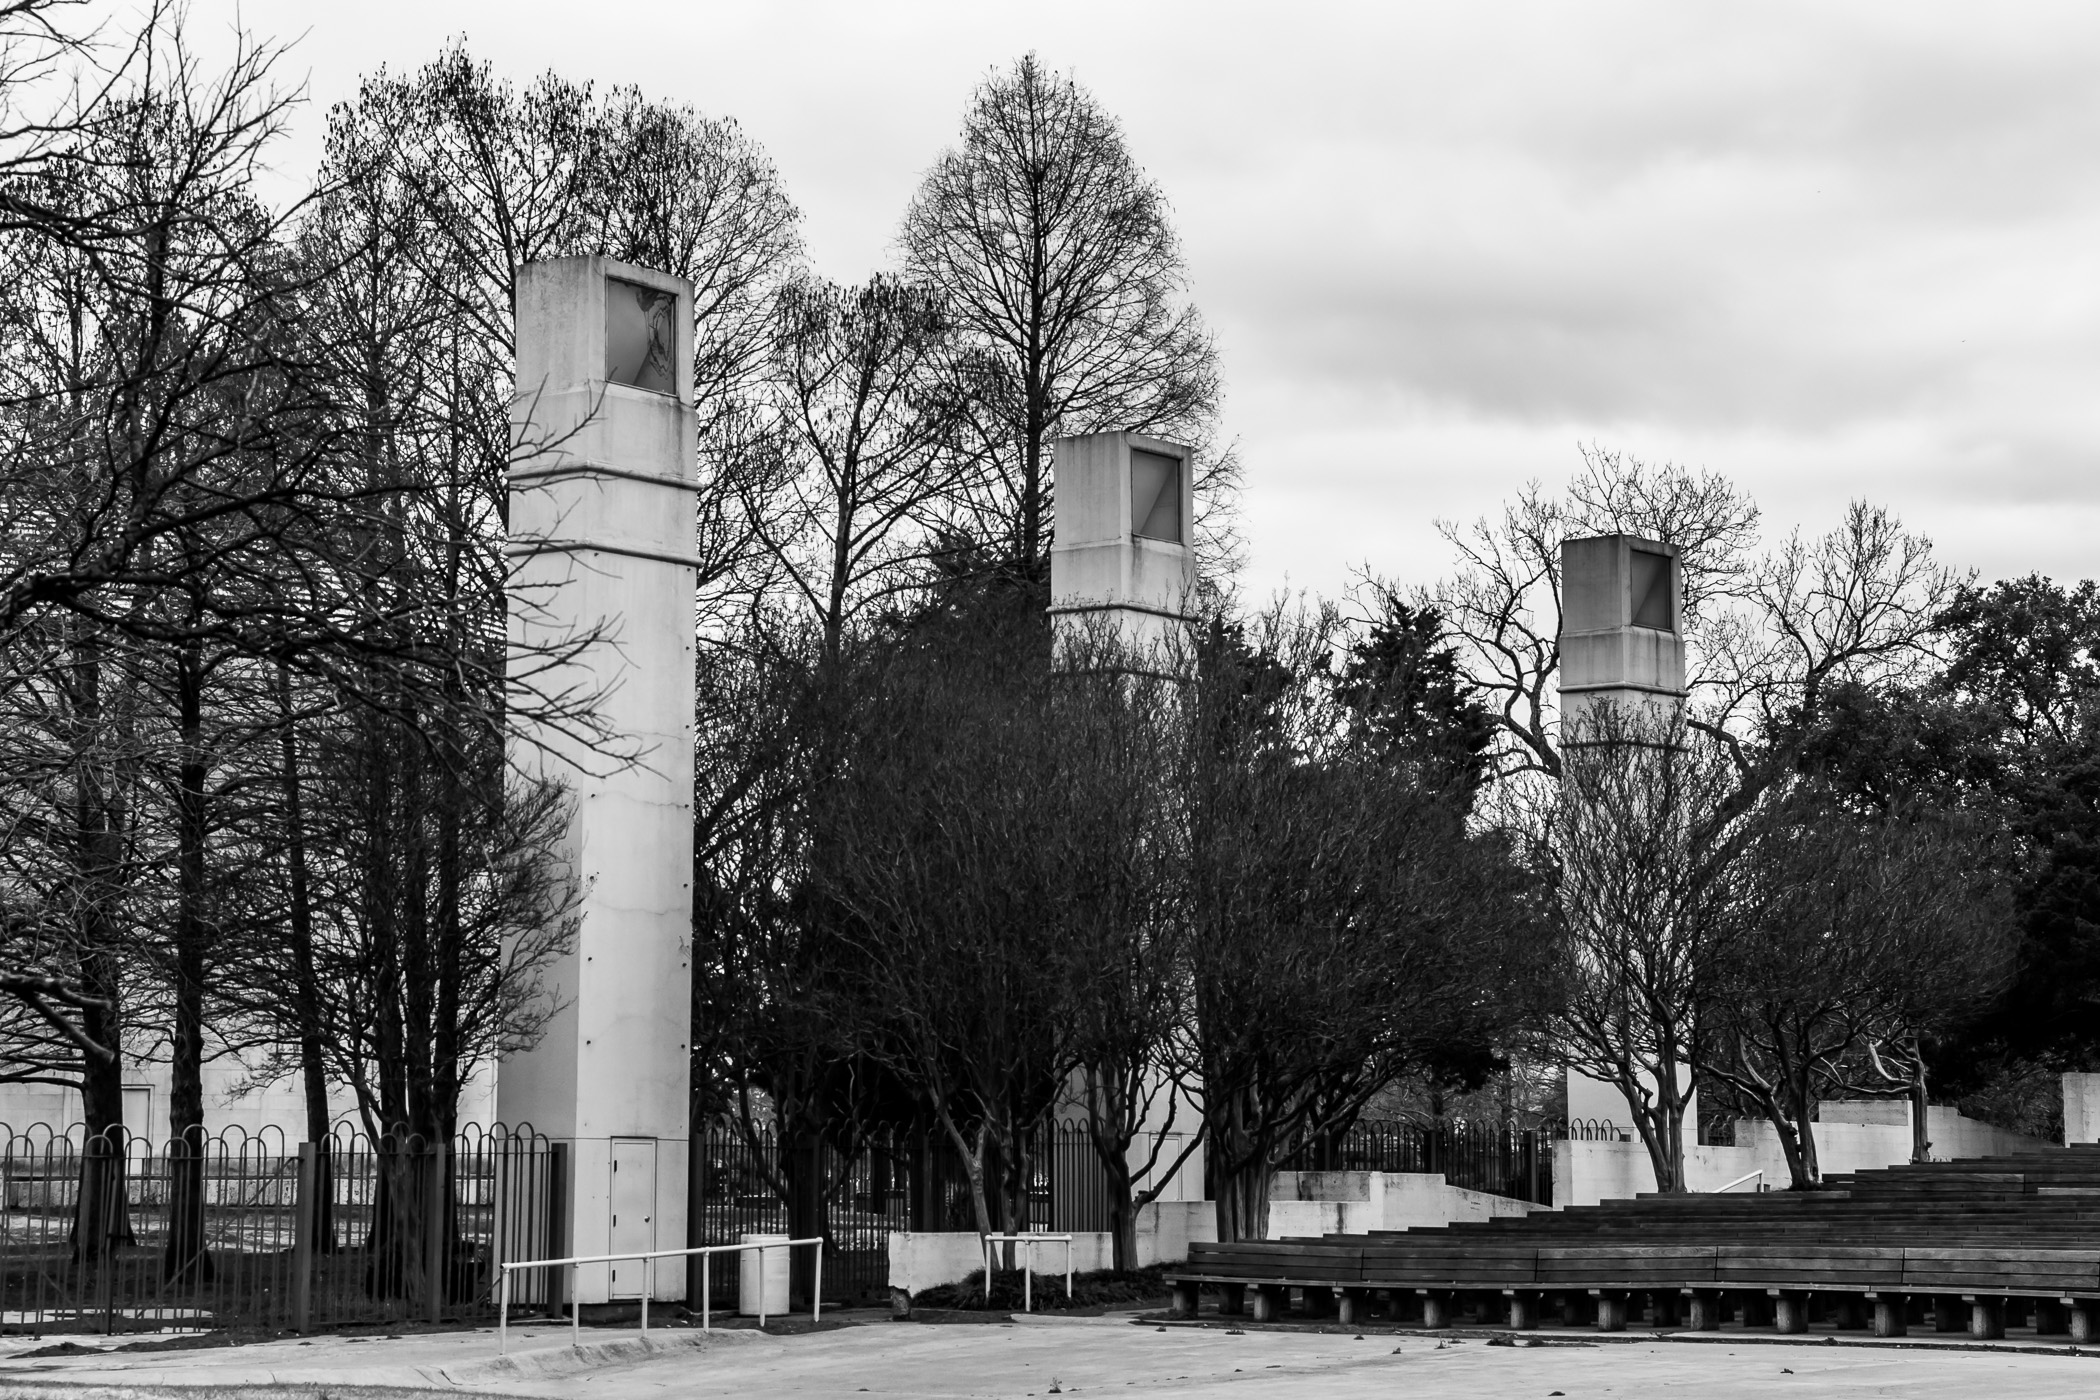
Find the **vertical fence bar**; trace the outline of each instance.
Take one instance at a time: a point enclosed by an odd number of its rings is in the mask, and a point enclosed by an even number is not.
[[[293,1328],[304,1336],[312,1331],[312,1290],[315,1247],[315,1230],[319,1216],[317,1193],[319,1182],[317,1144],[303,1141],[298,1148],[295,1206],[295,1242],[293,1256]]]
[[[441,1321],[445,1295],[445,1264],[451,1224],[445,1211],[448,1144],[439,1140],[431,1142],[429,1172],[425,1202],[425,1256],[424,1260],[426,1321],[435,1324]]]
[[[550,1145],[547,1170],[548,1190],[545,1222],[547,1258],[559,1258],[565,1255],[567,1223],[568,1143],[556,1142]],[[555,1314],[558,1291],[564,1276],[547,1271],[547,1312],[550,1317]],[[575,1295],[572,1289],[570,1296],[572,1311]]]

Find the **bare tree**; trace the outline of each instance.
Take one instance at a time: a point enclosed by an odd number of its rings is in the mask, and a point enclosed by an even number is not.
[[[1485,698],[1497,729],[1491,777],[1531,772],[1553,777],[1561,771],[1557,721],[1562,543],[1568,538],[1628,532],[1682,548],[1683,609],[1694,652],[1722,602],[1750,590],[1758,510],[1729,483],[1711,473],[1696,474],[1673,464],[1653,466],[1614,452],[1586,446],[1582,466],[1562,499],[1554,499],[1533,482],[1505,509],[1499,522],[1481,520],[1466,528],[1440,521],[1438,528],[1459,555],[1459,570],[1451,579],[1421,592],[1418,601],[1442,616],[1468,682]],[[1394,591],[1374,582],[1374,592]]]
[[[1052,511],[1049,448],[1056,436],[1132,428],[1197,445],[1203,474],[1196,487],[1206,552],[1229,557],[1236,458],[1214,444],[1219,385],[1213,339],[1186,297],[1186,269],[1163,194],[1134,161],[1113,118],[1073,78],[1045,69],[1032,53],[979,86],[965,114],[960,145],[944,153],[926,174],[904,220],[899,243],[905,275],[939,294],[984,358],[969,438],[984,458],[988,491],[970,516],[1014,561],[1036,562],[1048,548]]]
[[[956,465],[944,448],[958,417],[960,396],[953,381],[951,331],[940,303],[921,290],[882,276],[851,291],[806,276],[785,284],[778,297],[765,397],[779,459],[776,470],[748,475],[746,491],[765,494],[744,511],[785,577],[819,623],[825,658],[835,661],[847,627],[861,611],[924,583],[922,564],[937,545],[934,509],[958,492]]]

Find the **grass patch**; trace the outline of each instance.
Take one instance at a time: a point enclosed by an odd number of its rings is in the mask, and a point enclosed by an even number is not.
[[[1171,1292],[1161,1265],[1130,1271],[1106,1270],[1074,1274],[1071,1299],[1065,1297],[1063,1273],[1036,1272],[1033,1277],[1033,1307],[1038,1312],[1097,1312],[1166,1302]],[[986,1293],[984,1271],[979,1269],[958,1282],[922,1290],[913,1297],[914,1308],[1006,1314],[1022,1310],[1024,1303],[1024,1277],[1022,1271],[994,1270],[989,1297]]]

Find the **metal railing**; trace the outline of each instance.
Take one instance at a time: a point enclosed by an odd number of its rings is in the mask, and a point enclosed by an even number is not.
[[[1073,1235],[1030,1232],[1026,1233],[991,1234],[983,1235],[985,1293],[987,1304],[991,1299],[993,1271],[992,1246],[996,1243],[1012,1243],[1026,1247],[1042,1243],[1062,1242],[1065,1246],[1065,1289],[1068,1302],[1073,1294]],[[1023,1252],[1020,1257],[1024,1276],[1024,1312],[1032,1312],[1032,1256]]]
[[[761,1328],[766,1324],[765,1251],[775,1249],[786,1251],[799,1246],[814,1246],[816,1283],[811,1293],[811,1323],[820,1322],[822,1299],[823,1242],[820,1238],[773,1240],[528,1261],[507,1261],[501,1264],[498,1297],[499,1354],[507,1354],[509,1304],[513,1274],[527,1270],[569,1267],[571,1346],[580,1346],[581,1306],[575,1299],[575,1269],[585,1265],[632,1261],[645,1261],[640,1296],[639,1331],[648,1332],[650,1300],[655,1261],[662,1258],[708,1258],[715,1254],[759,1250],[757,1265],[758,1318]],[[708,1288],[708,1270],[700,1270],[703,1285],[701,1314],[703,1331],[711,1330],[711,1301]]]

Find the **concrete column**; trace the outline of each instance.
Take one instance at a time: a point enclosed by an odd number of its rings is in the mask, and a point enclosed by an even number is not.
[[[1627,1322],[1627,1296],[1619,1293],[1598,1292],[1593,1295],[1595,1299],[1596,1330],[1603,1332],[1620,1332],[1625,1330]]]
[[[1279,1285],[1260,1285],[1253,1288],[1252,1311],[1252,1321],[1263,1323],[1276,1321],[1288,1311],[1288,1290]]]
[[[1873,1335],[1881,1338],[1900,1337],[1906,1335],[1908,1328],[1908,1319],[1905,1299],[1881,1294],[1873,1299]]]
[[[2089,1299],[2079,1299],[2071,1302],[2068,1307],[2068,1328],[2071,1340],[2086,1344],[2096,1340],[2096,1312],[2100,1312],[2100,1305]]]
[[[1337,1319],[1342,1325],[1350,1326],[1360,1325],[1370,1317],[1372,1306],[1372,1292],[1365,1289],[1343,1289],[1338,1291]]]
[[[1193,453],[1186,446],[1130,432],[1109,432],[1058,439],[1054,445],[1056,525],[1051,557],[1051,607],[1061,659],[1080,666],[1114,665],[1164,674],[1183,674],[1189,657],[1187,622],[1197,577],[1194,552]]]
[[[1775,1330],[1782,1334],[1799,1334],[1807,1331],[1809,1295],[1804,1292],[1789,1290],[1777,1293],[1775,1305]]]
[[[1687,1327],[1694,1331],[1710,1331],[1719,1330],[1721,1326],[1721,1299],[1717,1293],[1706,1290],[1695,1290],[1688,1296]]]
[[[1972,1296],[1964,1300],[1970,1304],[1969,1334],[1972,1338],[1984,1340],[2002,1338],[2004,1334],[2004,1311],[2001,1298]]]
[[[527,264],[518,270],[510,514],[509,628],[517,677],[542,695],[594,696],[600,739],[586,740],[580,724],[522,712],[511,739],[513,765],[566,781],[572,797],[563,854],[576,885],[574,947],[542,974],[553,1016],[536,1047],[505,1060],[498,1075],[497,1116],[569,1144],[565,1241],[580,1254],[686,1245],[691,947],[696,428],[692,400],[692,295],[689,283],[662,273],[593,257]],[[641,1268],[598,1265],[579,1271],[576,1297],[586,1305],[640,1295]],[[685,1269],[657,1267],[651,1291],[657,1301],[682,1298]]]

